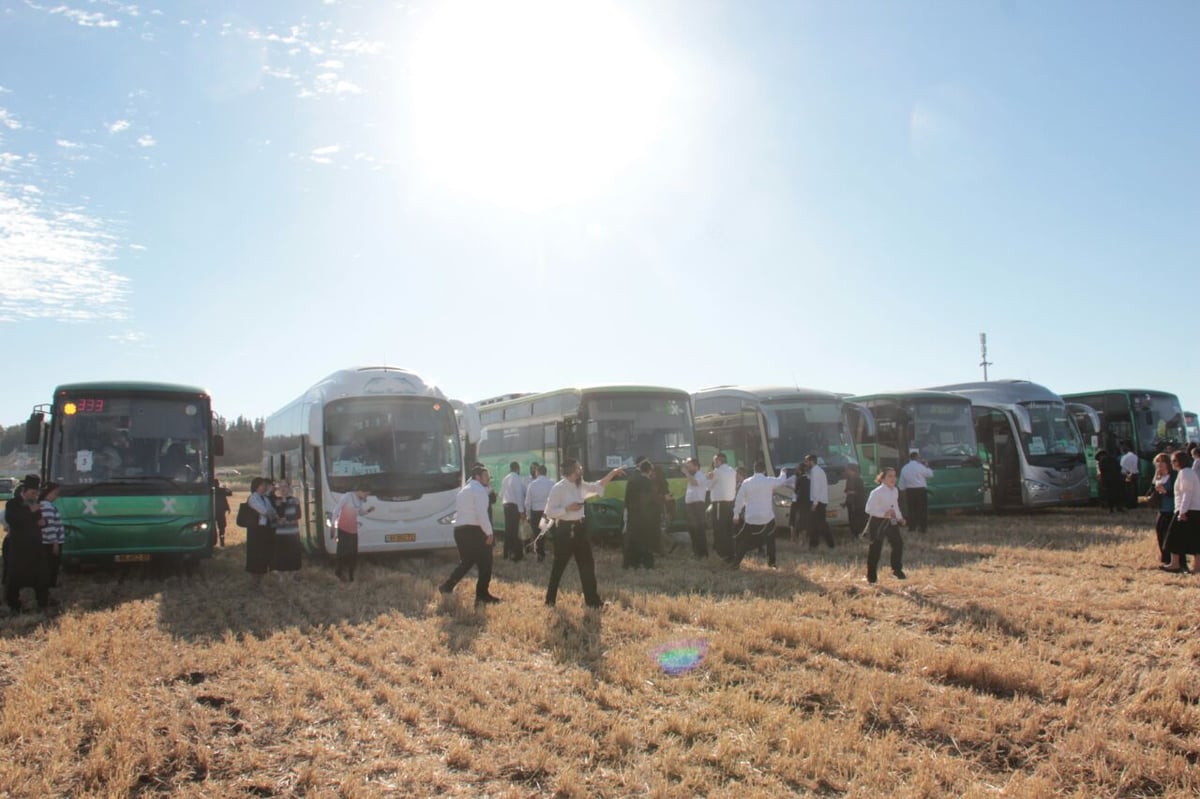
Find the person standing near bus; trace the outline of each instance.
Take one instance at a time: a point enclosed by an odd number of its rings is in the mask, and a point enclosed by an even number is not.
[[[643,460],[637,465],[637,470],[627,481],[625,500],[626,526],[623,554],[623,568],[654,568],[654,545],[657,538],[662,515],[661,502],[653,475],[654,465],[648,460]]]
[[[829,502],[828,480],[823,468],[819,465],[817,455],[811,453],[805,456],[805,463],[808,469],[810,484],[810,493],[809,546],[810,550],[815,549],[819,543],[822,538],[830,548],[834,547],[834,542],[827,518],[826,510]]]
[[[217,544],[223,548],[225,544],[225,535],[227,527],[227,516],[230,511],[229,498],[234,493],[222,485],[219,479],[214,478],[215,516],[218,537]]]
[[[865,509],[868,516],[867,528],[863,535],[870,540],[867,564],[867,581],[873,584],[877,582],[877,568],[882,552],[883,540],[887,539],[890,545],[890,558],[892,570],[897,579],[904,580],[906,576],[902,567],[903,541],[898,527],[907,524],[899,508],[899,492],[896,486],[897,476],[894,467],[885,467],[876,478],[877,487],[868,496]]]
[[[1165,547],[1171,558],[1169,565],[1159,567],[1164,571],[1178,573],[1187,571],[1186,556],[1193,553],[1196,557],[1194,570],[1200,571],[1200,476],[1191,467],[1191,460],[1185,452],[1177,451],[1171,454],[1171,463],[1176,473],[1174,489],[1175,504],[1175,515],[1168,530]]]
[[[900,471],[899,482],[899,490],[903,492],[904,500],[907,511],[909,525],[915,530],[923,533],[927,531],[928,519],[928,497],[927,480],[934,475],[933,470],[921,460],[919,450],[914,449],[909,451],[909,460]]]
[[[854,463],[849,463],[846,468],[845,505],[852,535],[861,535],[865,529],[867,518],[865,507],[867,494],[859,466]]]
[[[1130,442],[1125,442],[1122,446],[1122,454],[1119,462],[1122,475],[1124,479],[1124,495],[1125,507],[1132,509],[1137,507],[1138,499],[1138,492],[1139,460]]]
[[[1177,477],[1167,453],[1163,452],[1156,455],[1154,459],[1156,470],[1150,494],[1150,500],[1158,505],[1159,511],[1155,528],[1161,566],[1169,564],[1171,559],[1166,547],[1166,538],[1175,513],[1175,503],[1174,488]]]
[[[4,542],[4,566],[5,600],[11,611],[18,614],[21,610],[20,591],[23,587],[33,587],[39,609],[46,610],[50,606],[48,577],[40,528],[46,524],[36,510],[40,480],[36,475],[29,475],[6,504],[5,516],[8,532]]]
[[[65,542],[65,529],[60,512],[55,504],[59,494],[59,484],[48,481],[42,488],[39,495],[39,512],[44,524],[41,528],[41,539],[45,552],[48,587],[56,587],[60,568],[62,547]]]
[[[754,474],[743,481],[736,495],[733,512],[737,520],[738,530],[734,537],[735,550],[729,564],[738,569],[747,551],[765,545],[769,567],[776,568],[775,520],[773,500],[775,488],[789,483],[792,479],[785,472],[775,477],[767,477],[765,460],[760,459],[754,462]]]
[[[374,505],[365,505],[370,492],[366,486],[358,485],[354,489],[343,494],[334,508],[332,515],[336,521],[335,526],[337,540],[335,573],[338,579],[353,582],[357,562],[359,529],[361,525],[360,518],[374,511]]]
[[[793,475],[793,483],[794,497],[789,513],[789,522],[792,540],[800,541],[801,532],[809,532],[811,528],[811,514],[810,510],[811,500],[811,483],[806,462],[802,461],[796,466]]]
[[[1124,512],[1125,504],[1123,500],[1124,480],[1118,458],[1105,449],[1101,449],[1096,451],[1097,473],[1101,498],[1110,513],[1118,511]]]
[[[708,554],[705,514],[709,484],[708,479],[701,470],[698,460],[689,457],[681,469],[688,480],[685,495],[685,510],[689,536],[691,540],[694,555],[698,558],[705,558]]]
[[[534,546],[538,562],[543,562],[545,558],[545,536],[540,529],[542,520],[549,495],[554,483],[547,475],[547,468],[543,463],[536,466],[535,476],[526,489],[525,505],[531,527],[535,540]]]
[[[272,503],[276,511],[278,520],[274,532],[271,569],[277,573],[282,581],[286,573],[290,579],[300,570],[302,561],[300,538],[300,529],[301,507],[299,500],[292,494],[290,483],[284,478],[275,487]]]
[[[252,577],[252,583],[259,585],[270,566],[274,541],[273,527],[278,518],[274,507],[268,495],[272,488],[272,482],[267,478],[259,476],[252,480],[250,494],[246,502],[256,514],[255,523],[247,528],[246,543],[246,570]]]
[[[502,481],[500,494],[505,522],[503,556],[507,560],[520,561],[523,557],[523,547],[519,536],[520,522],[525,516],[525,486],[519,462],[513,460],[510,464],[510,471]]]
[[[545,600],[546,606],[555,607],[559,584],[568,563],[574,556],[579,572],[585,603],[588,608],[599,609],[603,604],[597,589],[594,560],[586,528],[584,503],[587,498],[602,495],[610,480],[625,474],[624,469],[616,467],[597,482],[583,482],[581,465],[576,460],[565,460],[562,465],[562,478],[553,487],[548,498],[545,512],[554,522],[554,556]]]
[[[733,557],[733,503],[736,496],[737,486],[736,471],[728,464],[725,453],[717,453],[713,459],[713,469],[708,475],[710,482],[710,498],[715,513],[714,536],[714,550],[719,557],[728,560]]]
[[[452,593],[456,585],[473,567],[477,568],[478,575],[475,592],[476,604],[496,604],[502,600],[489,592],[493,568],[493,549],[494,535],[489,508],[489,497],[490,475],[485,467],[477,465],[471,470],[471,478],[456,496],[454,538],[461,562],[438,588],[444,596]],[[519,471],[514,475],[520,479]]]

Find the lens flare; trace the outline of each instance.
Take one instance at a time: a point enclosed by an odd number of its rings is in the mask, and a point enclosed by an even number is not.
[[[699,666],[702,662],[707,652],[708,645],[706,641],[699,639],[689,639],[664,644],[654,649],[652,655],[656,662],[665,673],[672,675],[683,674]]]

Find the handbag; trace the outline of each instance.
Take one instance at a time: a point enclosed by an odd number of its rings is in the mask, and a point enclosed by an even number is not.
[[[236,517],[236,525],[247,529],[259,523],[259,514],[246,502],[242,502],[239,506]]]
[[[519,523],[518,530],[519,541],[526,542],[533,538],[533,531],[531,526],[527,520],[523,520]]]

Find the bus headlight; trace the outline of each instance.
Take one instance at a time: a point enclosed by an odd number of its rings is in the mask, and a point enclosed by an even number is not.
[[[775,494],[773,497],[773,503],[776,508],[789,508],[793,503],[793,499],[783,495]]]
[[[327,512],[325,514],[325,524],[326,528],[332,530],[334,526],[334,522],[332,514],[333,513]]]
[[[1024,482],[1024,486],[1029,492],[1039,494],[1044,493],[1052,489],[1050,485],[1034,480],[1026,479]]]
[[[438,519],[438,523],[444,525],[452,525],[455,523],[456,513],[452,513]]]
[[[205,534],[210,528],[209,522],[203,521],[202,522],[198,522],[187,525],[184,529],[185,533],[190,534]]]

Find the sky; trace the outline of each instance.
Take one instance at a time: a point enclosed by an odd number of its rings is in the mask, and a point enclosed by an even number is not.
[[[11,352],[0,392],[0,424],[18,423],[61,382],[136,378],[206,386],[223,416],[266,416],[336,369],[374,364],[411,368],[461,400],[580,384],[637,383],[693,389],[720,384],[786,384],[857,394],[981,379],[979,333],[988,334],[989,377],[1033,379],[1060,393],[1122,387],[1165,389],[1200,411],[1194,308],[1200,295],[1200,54],[1200,3],[818,1],[725,0],[439,2],[0,0],[0,333]]]

